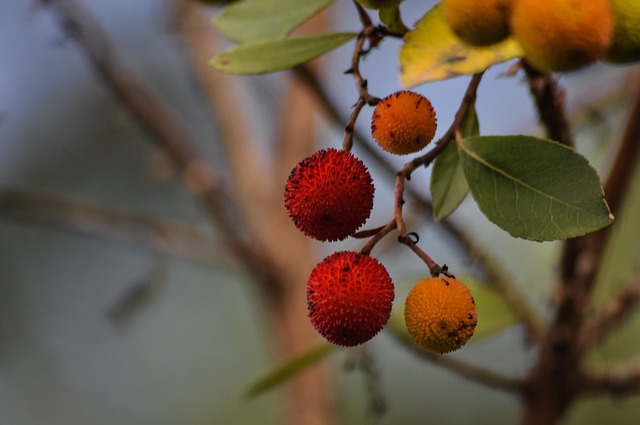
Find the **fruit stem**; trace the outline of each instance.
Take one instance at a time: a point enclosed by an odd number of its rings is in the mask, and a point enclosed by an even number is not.
[[[360,251],[360,254],[365,255],[370,255],[371,252],[374,246],[387,235],[396,228],[396,219],[392,220],[386,225],[377,232],[365,245]]]
[[[441,274],[445,275],[445,276],[454,278],[455,276],[448,271],[448,267],[445,265],[441,266],[436,263],[429,255],[420,248],[419,248],[410,235],[398,235],[398,241],[403,244],[408,246],[417,256],[423,260],[428,267],[432,276],[437,277]]]

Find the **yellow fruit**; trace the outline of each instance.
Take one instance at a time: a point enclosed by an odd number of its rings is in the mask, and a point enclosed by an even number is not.
[[[485,46],[497,43],[509,37],[509,17],[513,0],[442,0],[441,4],[443,17],[445,21],[453,31],[462,41],[475,46]]]
[[[378,103],[372,115],[371,128],[372,135],[378,144],[385,150],[391,153],[402,155],[416,152],[424,148],[434,137],[437,125],[435,110],[428,99],[417,93],[403,90],[391,94]]]
[[[611,45],[613,33],[613,18],[608,0],[518,0],[514,2],[510,25],[512,33],[522,47],[527,61],[533,66],[543,72],[576,70],[602,58]]]
[[[370,9],[381,9],[379,8],[398,6],[402,0],[355,0],[363,6]]]
[[[634,62],[640,60],[640,1],[634,0],[610,0],[614,21],[614,26],[613,43],[605,57],[606,61],[614,63],[625,63]]]
[[[473,334],[477,323],[477,314],[474,300],[467,287],[461,282],[453,278],[445,277],[431,277],[418,282],[412,289],[407,297],[405,304],[405,323],[410,334],[418,345],[428,350],[439,353],[445,353],[457,350],[467,343]]]

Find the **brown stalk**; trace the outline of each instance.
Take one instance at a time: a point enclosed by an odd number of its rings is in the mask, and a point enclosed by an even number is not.
[[[257,152],[254,135],[245,123],[252,121],[246,109],[238,100],[237,91],[242,80],[211,69],[207,62],[219,49],[219,44],[209,25],[208,17],[191,2],[185,2],[186,9],[181,18],[181,28],[198,77],[215,112],[214,116],[223,135],[222,142],[227,154],[233,179],[238,189],[238,203],[252,238],[279,277],[281,291],[277,298],[271,297],[267,306],[273,322],[277,345],[282,358],[292,358],[307,352],[317,345],[319,337],[308,321],[306,305],[302,300],[307,296],[305,282],[317,259],[311,241],[295,228],[288,217],[283,204],[283,186],[292,167],[314,149],[316,120],[315,101],[295,78],[287,80],[285,87],[285,102],[281,103],[280,118],[275,152],[264,160]],[[285,387],[283,418],[287,424],[329,425],[334,422],[326,365],[320,364],[295,375]],[[328,15],[321,14],[306,24],[302,29],[318,32],[327,25]]]
[[[587,313],[591,303],[593,287],[610,232],[610,226],[599,231],[566,241],[561,259],[560,278],[557,287],[555,316],[544,339],[540,343],[538,359],[527,377],[522,425],[542,425],[558,423],[576,397],[586,391],[584,384],[583,360],[585,352],[580,336],[587,325]],[[612,168],[612,172],[605,184],[605,190],[612,189],[612,194],[605,192],[611,210],[615,212],[621,207],[629,180],[638,158],[638,137],[640,133],[640,93],[636,92],[617,155]],[[569,135],[569,130],[556,127],[566,125],[566,120],[557,118],[565,116],[560,95],[555,92],[553,101],[536,103],[540,109],[540,116],[549,132],[555,132],[559,135]],[[570,145],[570,140],[560,140]]]

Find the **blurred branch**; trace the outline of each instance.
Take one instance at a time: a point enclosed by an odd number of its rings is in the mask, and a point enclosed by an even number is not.
[[[364,381],[364,392],[367,399],[367,411],[371,417],[372,423],[377,423],[387,411],[387,402],[383,393],[379,370],[376,364],[374,356],[371,354],[366,345],[352,348],[347,351],[348,355],[343,368],[348,371],[358,370],[361,373]]]
[[[632,74],[631,81],[627,86],[627,90],[632,100],[628,108],[628,112],[620,144],[613,162],[613,165],[604,185],[604,190],[607,201],[612,211],[616,214],[620,208],[629,184],[631,180],[631,175],[636,169],[640,148],[640,69],[636,69]]]
[[[225,189],[217,180],[214,170],[206,161],[197,144],[182,121],[173,113],[139,74],[128,65],[100,23],[86,8],[81,0],[39,0],[45,5],[49,6],[58,19],[62,30],[70,37],[76,41],[109,88],[134,115],[143,126],[153,135],[155,140],[166,149],[174,162],[181,169],[186,184],[228,240],[232,251],[238,258],[243,260],[267,294],[275,297],[279,290],[278,279],[268,263],[243,235],[238,230],[233,204]]]
[[[167,263],[165,259],[160,258],[156,258],[153,263],[150,270],[144,276],[132,284],[112,305],[107,312],[107,316],[112,324],[118,328],[122,328],[129,324],[130,321],[158,295],[160,291],[166,287],[167,281]]]
[[[530,66],[526,61],[522,61],[522,66],[528,78],[530,91],[534,98],[540,117],[541,122],[546,130],[547,136],[551,139],[568,146],[573,146],[573,142],[568,123],[564,106],[565,96],[564,91],[559,87],[556,79],[550,74],[543,73]]]
[[[67,230],[76,231],[108,239],[138,245],[155,251],[185,258],[189,260],[214,265],[236,265],[237,261],[227,254],[224,243],[213,238],[200,229],[181,223],[115,209],[94,201],[48,194],[28,189],[0,188],[0,212],[22,220],[51,225]]]
[[[411,350],[416,355],[432,363],[447,369],[456,374],[479,384],[492,388],[512,393],[520,393],[523,389],[523,381],[519,379],[508,377],[478,366],[470,364],[451,356],[438,354],[425,350],[416,345],[414,341],[409,337],[402,334],[391,327],[388,326],[393,336],[407,348]]]
[[[220,50],[219,38],[212,30],[209,17],[200,7],[189,1],[176,0],[184,6],[176,16],[179,29],[195,73],[208,99],[214,120],[219,130],[234,185],[238,211],[244,218],[245,230],[251,237],[252,245],[258,248],[279,278],[280,293],[270,298],[267,308],[274,325],[274,342],[282,357],[289,358],[306,352],[317,345],[318,335],[307,319],[306,295],[305,282],[316,261],[316,254],[311,241],[291,223],[284,207],[283,186],[293,166],[313,150],[315,145],[316,111],[312,99],[297,80],[290,79],[286,82],[275,148],[261,152],[255,136],[270,137],[250,123],[254,122],[246,104],[241,101],[241,84],[247,80],[211,69],[207,61]],[[282,401],[285,405],[283,419],[285,424],[329,425],[335,422],[331,393],[327,378],[326,365],[317,364],[293,377],[285,388],[286,394]],[[326,25],[326,16],[323,12],[305,24],[303,31],[310,25],[320,26],[315,32],[321,32]]]
[[[579,345],[585,350],[596,345],[604,339],[610,331],[621,324],[627,318],[628,318],[640,301],[640,276],[636,276],[636,278],[623,290],[609,299],[603,310],[600,314],[594,321],[583,327],[578,337]]]
[[[585,395],[596,396],[606,394],[617,396],[626,396],[637,395],[640,391],[640,365],[614,371],[594,372],[585,374],[582,378],[579,383],[580,392]]]
[[[526,380],[527,389],[522,421],[522,425],[537,425],[558,422],[577,395],[584,391],[583,385],[576,385],[584,374],[582,367],[585,352],[582,338],[587,338],[582,332],[585,327],[587,314],[592,301],[593,287],[611,231],[611,225],[596,232],[568,240],[564,243],[560,267],[560,278],[556,290],[556,306],[555,315],[545,338],[540,345],[537,359]],[[640,135],[640,89],[631,94],[633,103],[610,175],[604,185],[606,198],[612,211],[616,211],[621,207],[632,172],[636,168]],[[553,100],[544,102],[536,101],[540,116],[551,137],[570,137],[561,98],[556,90]],[[603,332],[610,325],[606,322],[625,310],[623,307],[601,323]],[[569,140],[559,140],[565,144]]]

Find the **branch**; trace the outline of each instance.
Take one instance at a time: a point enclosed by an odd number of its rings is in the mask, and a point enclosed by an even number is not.
[[[600,343],[608,334],[613,329],[621,324],[624,320],[628,318],[640,301],[640,276],[636,276],[636,278],[623,290],[616,295],[610,298],[600,315],[591,323],[583,327],[578,337],[579,345],[586,350]]]
[[[620,144],[610,172],[604,184],[604,190],[607,201],[612,211],[616,214],[620,209],[630,182],[632,173],[636,171],[640,147],[640,70],[636,69],[632,74],[631,83],[626,87],[633,96],[631,104],[628,108],[628,113]]]
[[[559,88],[557,81],[551,74],[546,74],[539,71],[530,66],[526,61],[522,61],[522,66],[528,78],[530,90],[534,98],[540,117],[541,122],[546,130],[547,136],[551,139],[568,146],[573,146],[573,142],[568,123],[564,106],[565,95],[563,90]]]
[[[449,277],[455,277],[450,273],[449,273],[446,265],[441,266],[436,263],[429,255],[417,246],[418,238],[413,236],[418,236],[410,233],[404,236],[399,236],[398,238],[399,242],[407,246],[426,264],[429,269],[432,276],[436,277],[442,274]]]
[[[579,385],[579,390],[582,395],[596,396],[608,393],[617,397],[636,395],[640,393],[640,366],[637,365],[623,370],[588,373],[583,375]]]
[[[217,180],[214,170],[204,159],[196,142],[180,119],[175,115],[146,83],[144,78],[129,67],[100,23],[85,7],[80,0],[39,0],[45,5],[50,7],[59,20],[61,29],[70,37],[76,41],[98,73],[111,90],[133,114],[144,127],[154,136],[154,140],[167,150],[173,161],[182,172],[185,183],[230,242],[232,251],[236,256],[244,261],[268,294],[276,294],[279,289],[277,276],[265,260],[239,232],[236,221],[238,215],[231,210],[233,204],[225,189]]]
[[[183,12],[175,17],[198,80],[203,87],[221,135],[220,142],[225,150],[239,210],[243,217],[243,231],[250,235],[251,243],[267,259],[273,273],[277,274],[280,293],[275,296],[269,294],[268,312],[273,320],[274,332],[268,342],[274,342],[280,355],[286,358],[304,353],[317,345],[318,334],[309,324],[305,300],[306,292],[304,283],[317,260],[311,240],[293,226],[283,206],[283,185],[294,164],[309,154],[315,144],[315,125],[317,118],[312,99],[297,80],[287,80],[285,98],[279,113],[280,120],[274,149],[267,155],[263,155],[255,141],[257,135],[251,128],[252,117],[239,95],[246,80],[211,69],[207,61],[222,47],[221,39],[212,31],[208,12],[190,0],[177,0],[185,5]],[[325,365],[317,365],[292,378],[282,399],[284,404],[283,419],[286,424],[328,425],[334,423],[332,402]],[[320,32],[326,29],[328,15],[322,14],[305,23],[302,31]],[[309,25],[317,26],[315,31]]]
[[[185,258],[192,261],[215,265],[234,265],[238,262],[228,254],[224,243],[213,239],[200,229],[181,223],[129,212],[109,207],[94,201],[54,195],[26,189],[8,188],[0,188],[0,208],[2,212],[22,220],[32,222],[49,224],[67,230],[77,231],[106,239],[138,245],[155,251]]]
[[[370,94],[367,88],[367,81],[360,72],[359,67],[361,58],[369,52],[372,46],[378,43],[381,38],[381,29],[372,25],[370,21],[363,21],[364,29],[359,33],[355,44],[350,67],[345,73],[352,75],[355,82],[359,97],[346,124],[343,142],[343,150],[350,151],[352,147],[354,131],[357,119],[362,109],[366,105],[374,106],[379,103],[380,99]],[[364,45],[367,40],[369,40],[369,48],[365,50]],[[358,3],[359,10],[363,9]]]
[[[436,354],[420,348],[409,338],[402,335],[393,328],[391,334],[408,349],[418,356],[432,363],[442,367],[464,378],[482,385],[495,389],[512,393],[520,393],[523,389],[523,381],[519,379],[508,377],[478,366],[470,364],[451,356]]]

